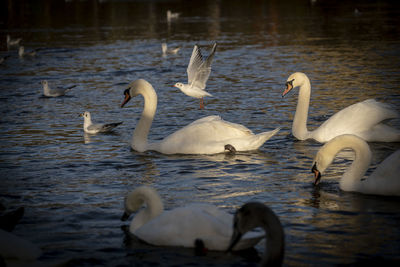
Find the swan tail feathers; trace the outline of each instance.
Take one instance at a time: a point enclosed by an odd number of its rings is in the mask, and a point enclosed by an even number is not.
[[[261,133],[255,136],[257,136],[258,137],[255,142],[254,149],[257,149],[273,136],[279,132],[281,128],[279,127],[271,131]]]
[[[264,142],[268,140],[273,136],[277,134],[281,129],[281,127],[279,127],[275,129],[274,130],[262,133],[265,136],[263,137],[267,139],[264,140]]]
[[[400,129],[397,129],[385,124],[381,123],[380,123],[371,128],[369,131],[366,131],[359,134],[363,139],[368,141],[371,142],[400,142]]]

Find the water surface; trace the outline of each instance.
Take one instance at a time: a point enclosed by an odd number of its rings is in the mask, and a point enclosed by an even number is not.
[[[167,210],[193,202],[210,203],[232,213],[245,202],[256,200],[269,205],[281,219],[286,237],[285,265],[325,265],[358,264],[379,262],[398,263],[400,247],[400,203],[398,198],[370,196],[340,191],[338,181],[353,157],[351,152],[341,153],[318,188],[314,187],[310,170],[313,158],[321,145],[312,141],[296,141],[290,131],[297,100],[297,91],[281,98],[287,77],[297,70],[309,75],[313,89],[308,124],[312,130],[337,111],[356,102],[371,98],[389,103],[400,111],[400,34],[400,5],[393,1],[353,1],[337,4],[324,1],[138,1],[10,1],[2,4],[0,31],[1,41],[9,34],[14,38],[21,37],[27,50],[40,48],[36,57],[18,58],[16,48],[8,49],[2,42],[0,56],[11,55],[0,67],[0,170],[2,181],[0,188],[1,201],[10,208],[25,206],[26,213],[14,233],[36,243],[44,251],[38,262],[44,265],[65,264],[73,266],[175,265],[255,265],[258,259],[251,254],[239,255],[210,252],[204,256],[195,256],[193,250],[150,246],[126,234],[120,218],[123,212],[123,199],[128,192],[139,185],[151,185],[159,191]],[[164,155],[153,152],[138,153],[130,149],[131,135],[142,110],[143,102],[140,97],[132,100],[122,110],[123,91],[130,82],[139,78],[147,79],[157,91],[159,102],[149,139],[158,140],[198,118],[218,114],[226,120],[245,125],[256,133],[282,127],[281,131],[257,151],[242,153],[232,156],[222,154],[207,156]],[[198,100],[187,97],[172,86],[176,81],[186,82],[186,67],[195,43],[208,47],[215,41],[219,42],[207,88],[214,97],[205,99],[206,110],[198,110]],[[88,135],[83,134],[83,120],[77,115],[86,110],[91,112],[94,121],[124,121],[112,134]],[[399,143],[370,143],[374,156],[371,171],[386,157],[400,147]],[[52,87],[78,85],[63,98],[42,98],[40,82],[46,78]],[[161,42],[183,47],[177,55],[162,57]],[[181,13],[180,18],[168,23],[165,16],[168,9]],[[265,244],[256,245],[256,252],[262,253]],[[392,121],[392,125],[400,129],[400,121]]]

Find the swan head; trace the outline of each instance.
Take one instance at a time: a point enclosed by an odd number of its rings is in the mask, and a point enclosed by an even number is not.
[[[291,91],[292,89],[303,85],[305,81],[309,81],[308,77],[303,73],[299,72],[297,72],[290,75],[285,84],[286,88],[282,94],[282,98],[283,97]]]
[[[278,217],[270,208],[263,204],[258,202],[251,202],[245,204],[235,212],[234,219],[233,232],[228,250],[228,252],[231,251],[245,233],[257,227],[262,227],[266,233],[266,248],[262,266],[281,266],[284,258],[284,230]]]
[[[48,86],[48,81],[46,80],[42,80],[41,83],[43,86]]]
[[[126,197],[124,203],[124,213],[121,219],[123,221],[127,220],[131,214],[137,211],[145,206],[153,213],[152,217],[161,213],[163,209],[163,205],[160,197],[155,189],[151,187],[145,186],[140,186],[129,193]],[[136,219],[142,219],[139,217],[143,216],[138,214]]]
[[[320,181],[321,177],[321,173],[318,169],[317,167],[317,163],[315,162],[312,167],[311,172],[314,173],[314,185],[318,185]]]
[[[227,151],[229,152],[227,153],[235,154],[236,152],[236,151],[235,147],[229,144],[227,144],[224,146],[224,150]]]
[[[271,224],[277,224],[281,228],[280,222],[278,218],[272,210],[263,204],[258,202],[251,202],[244,204],[241,208],[237,210],[234,216],[233,227],[233,232],[228,250],[231,251],[234,247],[240,240],[243,235],[249,231],[253,230],[254,228],[261,227],[265,228],[269,226],[277,226]]]
[[[124,90],[124,100],[122,104],[121,103],[121,108],[132,98],[137,96],[138,95],[143,93],[143,89],[144,90],[149,87],[152,88],[151,84],[145,80],[143,79],[139,79],[130,83],[127,89]]]
[[[182,89],[184,86],[184,84],[180,82],[177,83],[173,86],[176,87],[180,89]]]
[[[324,149],[324,145],[318,152],[314,160],[312,165],[311,172],[314,173],[314,185],[318,185],[320,182],[322,175],[331,163],[334,156],[335,155],[328,155],[328,153],[330,154],[329,150]]]

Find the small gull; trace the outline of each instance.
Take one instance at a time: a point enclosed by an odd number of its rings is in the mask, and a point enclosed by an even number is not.
[[[167,10],[167,21],[170,22],[171,22],[172,19],[176,19],[179,18],[180,13],[174,12],[169,11],[171,10]]]
[[[47,80],[42,80],[41,83],[43,86],[43,95],[47,97],[55,97],[64,96],[66,92],[70,91],[73,88],[77,86],[75,85],[73,85],[66,88],[60,88],[52,89],[50,88]]]
[[[174,86],[180,89],[186,95],[200,99],[200,109],[204,109],[203,96],[213,96],[205,91],[207,81],[211,72],[211,65],[216,49],[217,43],[214,43],[211,51],[208,57],[203,61],[203,57],[200,49],[198,45],[195,45],[191,56],[189,64],[187,68],[188,80],[188,84],[184,84],[180,82],[176,83]]]
[[[10,35],[7,35],[7,47],[8,49],[13,46],[18,46],[20,43],[22,39],[23,38],[12,39]]]
[[[167,54],[177,54],[180,49],[180,47],[172,48],[173,49],[168,49],[167,44],[168,43],[163,43],[161,44],[162,52],[163,57],[167,56]]]
[[[85,132],[90,134],[103,133],[109,132],[119,125],[123,123],[122,122],[112,123],[103,124],[101,123],[92,123],[91,116],[90,112],[86,111],[79,116],[84,117],[84,127],[83,127]]]
[[[32,56],[30,57],[36,56],[36,50],[28,51],[30,52],[25,52],[25,50],[24,46],[20,46],[18,52],[19,57],[21,57],[21,58],[25,56]]]

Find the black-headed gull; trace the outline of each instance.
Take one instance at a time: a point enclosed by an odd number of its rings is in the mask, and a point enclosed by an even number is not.
[[[119,125],[123,123],[122,122],[112,123],[105,123],[107,124],[99,123],[92,123],[91,116],[90,112],[86,111],[83,113],[79,115],[84,118],[84,127],[83,127],[85,132],[90,134],[103,133],[109,132]]]
[[[30,57],[36,56],[36,51],[38,50],[34,50],[27,52],[26,53],[24,46],[20,46],[18,52],[19,57],[21,57],[21,58],[25,56],[32,56]]]
[[[8,49],[13,46],[18,46],[20,43],[22,39],[23,38],[12,39],[10,35],[7,35],[7,47]]]
[[[217,43],[214,43],[211,51],[208,57],[204,61],[200,49],[198,45],[195,45],[191,56],[189,64],[187,68],[188,80],[188,84],[184,84],[180,82],[176,83],[174,86],[180,89],[186,95],[200,99],[200,109],[204,109],[203,96],[212,96],[211,94],[205,91],[206,83],[208,79],[211,72],[211,66],[212,62],[216,49]]]
[[[60,88],[52,89],[50,88],[47,80],[42,80],[41,83],[43,86],[43,95],[47,97],[56,97],[66,95],[64,94],[73,88],[77,86],[75,85],[65,88]]]
[[[162,50],[162,54],[164,57],[168,55],[166,54],[177,54],[180,49],[180,47],[179,47],[168,49],[167,43],[163,43],[161,44]]]
[[[170,22],[171,22],[172,19],[176,19],[179,18],[180,13],[174,12],[169,11],[171,10],[167,10],[167,21]]]

